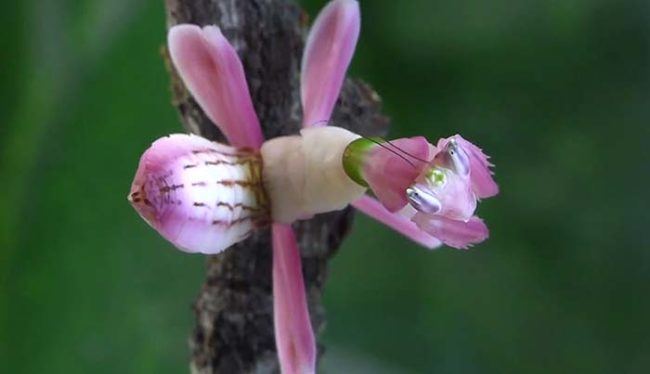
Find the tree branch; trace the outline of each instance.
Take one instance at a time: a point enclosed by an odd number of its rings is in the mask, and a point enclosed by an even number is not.
[[[274,341],[271,276],[271,245],[269,229],[262,229],[249,239],[218,255],[208,258],[206,281],[194,306],[196,325],[190,340],[192,355],[191,369],[195,373],[270,373],[279,372]],[[296,4],[287,0],[166,0],[168,27],[181,23],[191,23],[200,25],[217,24],[236,49],[243,63],[252,98],[266,138],[297,133],[300,127],[299,70],[304,41],[307,17]],[[301,251],[305,281],[313,326],[317,334],[323,329],[324,313],[321,302],[328,261],[341,243],[351,224],[353,216],[350,207],[342,211],[319,215],[312,219],[294,224]],[[388,120],[380,112],[379,97],[366,85],[358,81],[346,80],[342,93],[334,112],[332,123],[364,135],[381,135],[387,130]],[[224,141],[223,137],[203,113],[186,89],[166,58],[172,80],[173,102],[186,129],[210,139]]]

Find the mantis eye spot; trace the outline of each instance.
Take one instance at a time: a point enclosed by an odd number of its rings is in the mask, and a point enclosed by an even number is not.
[[[416,185],[410,187],[406,189],[407,198],[410,205],[417,210],[424,213],[431,214],[435,214],[441,210],[441,204],[437,198],[427,191],[420,187]]]

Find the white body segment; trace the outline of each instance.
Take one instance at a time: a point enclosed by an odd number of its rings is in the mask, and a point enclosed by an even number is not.
[[[271,203],[271,214],[274,222],[291,223],[299,219],[309,218],[315,214],[343,209],[349,204],[363,195],[366,189],[349,178],[343,168],[343,154],[347,146],[360,136],[342,128],[334,127],[314,127],[301,130],[300,135],[280,137],[266,141],[261,148],[263,164],[262,174],[264,186]]]

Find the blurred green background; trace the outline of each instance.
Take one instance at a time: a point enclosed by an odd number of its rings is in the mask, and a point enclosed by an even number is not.
[[[421,249],[377,223],[358,215],[353,232],[332,264],[325,301],[328,313],[324,373],[642,373],[650,367],[650,242],[647,188],[650,179],[649,134],[650,106],[650,4],[645,0],[488,1],[375,0],[362,2],[363,31],[350,74],[370,82],[382,96],[393,122],[391,137],[425,135],[434,140],[457,132],[480,145],[493,157],[502,194],[481,204],[479,211],[491,228],[491,240],[466,253],[445,248],[434,252]],[[169,82],[158,51],[166,38],[162,0],[32,0],[12,3],[0,16],[5,32],[1,33],[0,116],[0,373],[177,373],[188,371],[187,338],[193,323],[190,306],[202,282],[205,258],[178,253],[137,216],[125,199],[140,153],[156,138],[182,129],[170,104]],[[313,16],[324,2],[309,1],[303,4]]]

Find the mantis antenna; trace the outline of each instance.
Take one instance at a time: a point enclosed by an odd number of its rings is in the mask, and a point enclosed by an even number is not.
[[[408,156],[418,161],[425,163],[429,163],[429,161],[425,160],[422,159],[414,155],[399,147],[393,143],[389,140],[382,137],[378,137],[396,149]]]
[[[363,138],[372,142],[389,151],[402,159],[414,168],[416,168],[415,164],[414,164],[409,160],[405,157],[394,150],[386,146],[382,143],[372,138],[361,135]],[[407,153],[398,147],[397,147],[391,143],[391,145],[401,151],[405,153]],[[379,139],[381,139],[385,141],[385,139],[381,138]]]

